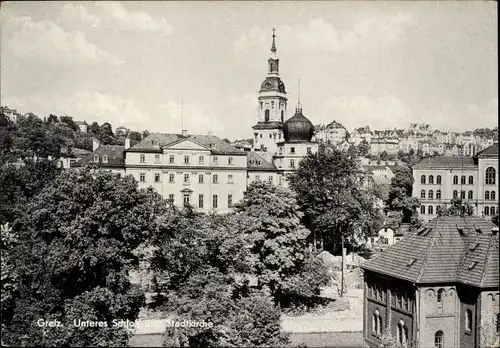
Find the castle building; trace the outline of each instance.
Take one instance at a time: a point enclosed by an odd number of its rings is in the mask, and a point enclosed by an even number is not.
[[[499,253],[498,227],[486,220],[478,217],[443,216],[430,221],[425,227],[401,240],[361,266],[364,271],[364,311],[363,334],[368,347],[375,348],[382,346],[382,337],[388,334],[394,338],[398,346],[412,348],[442,348],[497,347],[499,343],[499,275],[498,271]]]
[[[252,149],[237,148],[213,135],[192,135],[183,130],[182,134],[166,133],[153,133],[134,146],[130,147],[130,140],[126,139],[126,146],[100,146],[95,142],[93,152],[72,166],[81,167],[91,164],[123,175],[132,175],[138,182],[140,188],[152,187],[175,205],[189,204],[203,211],[229,212],[234,204],[241,200],[249,184],[255,181],[267,181],[275,185],[286,185],[285,175],[298,167],[300,160],[309,153],[318,151],[318,143],[311,141],[314,133],[314,126],[303,114],[299,102],[293,117],[287,120],[287,98],[284,84],[279,76],[279,60],[277,53],[274,28],[273,30],[271,56],[268,61],[268,73],[261,86],[257,100],[259,108],[257,124],[252,127],[254,131],[254,145]]]

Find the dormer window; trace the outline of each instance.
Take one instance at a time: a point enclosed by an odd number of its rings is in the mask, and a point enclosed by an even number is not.
[[[153,140],[153,146],[155,147],[159,147],[159,141],[157,140]]]
[[[102,160],[103,163],[108,163],[108,156],[107,155],[103,155]]]
[[[94,155],[93,161],[95,162],[99,162],[99,156],[98,155]]]

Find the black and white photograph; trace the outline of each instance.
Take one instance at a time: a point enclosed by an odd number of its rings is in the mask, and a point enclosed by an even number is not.
[[[494,1],[3,1],[0,5],[0,140],[1,347],[175,347],[500,348],[498,77],[498,3]]]

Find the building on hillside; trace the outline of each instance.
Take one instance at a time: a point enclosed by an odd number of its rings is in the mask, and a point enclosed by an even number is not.
[[[80,160],[73,163],[71,163],[71,167],[81,168],[88,165],[96,166],[99,168],[111,171],[120,175],[125,175],[126,173],[124,165],[125,163],[124,159],[125,155],[124,151],[126,147],[122,146],[110,145],[105,145],[95,146],[98,144],[94,144],[95,148],[91,153],[89,153]]]
[[[368,347],[375,348],[381,347],[382,336],[388,331],[401,347],[418,348],[462,348],[477,347],[482,348],[498,346],[499,322],[499,250],[498,227],[482,218],[453,216],[436,218],[428,223],[425,227],[401,240],[361,266],[364,271],[364,283],[363,334]]]
[[[275,185],[281,185],[283,179],[281,174],[279,175],[274,164],[268,159],[266,159],[262,152],[258,151],[249,151],[247,157],[247,170],[248,184],[261,181],[266,181]]]
[[[314,136],[314,140],[320,142],[333,145],[337,145],[347,141],[347,130],[343,125],[338,122],[334,120],[326,126],[315,127],[316,129],[316,133]]]
[[[19,116],[21,116],[21,114],[15,109],[10,109],[6,106],[2,106],[1,108],[0,106],[0,110],[11,122],[16,123]]]
[[[453,198],[459,198],[473,207],[474,215],[489,218],[498,213],[498,142],[473,157],[441,157],[425,158],[413,166],[413,177],[414,181],[413,196],[419,198],[421,203],[420,211],[420,217],[427,221],[437,216],[440,210],[448,208]]]
[[[128,135],[129,131],[129,129],[125,127],[121,126],[120,126],[116,128],[114,134],[118,137],[124,137]]]
[[[445,146],[444,144],[440,144],[436,141],[431,139],[428,140],[424,140],[420,142],[419,143],[419,149],[423,151],[421,152],[425,155],[432,155],[436,154],[441,156],[444,154],[445,150]]]
[[[427,135],[431,135],[433,132],[431,125],[425,124],[410,123],[409,132],[415,134]]]
[[[372,138],[370,145],[370,155],[377,156],[385,152],[390,155],[396,155],[399,150],[399,138]]]
[[[251,150],[253,147],[252,143],[246,140],[238,140],[230,144],[233,146],[235,146],[234,147],[244,151],[251,151]]]
[[[388,185],[390,184],[391,180],[395,176],[393,172],[389,166],[385,165],[363,165],[362,167],[369,173],[371,173],[372,177],[373,177],[375,182],[379,184],[383,184]]]
[[[78,127],[80,132],[83,133],[87,133],[88,131],[88,123],[87,125],[86,121],[76,121],[74,122]]]
[[[448,143],[445,143],[444,146],[444,153],[443,155],[447,157],[460,156],[461,156],[462,152],[462,149],[460,145]]]
[[[354,143],[355,145],[359,145],[361,142],[366,141],[369,145],[373,136],[373,132],[370,130],[369,126],[364,126],[366,127],[355,128],[350,136],[350,142]]]
[[[415,153],[419,148],[419,138],[415,136],[410,136],[402,138],[400,141],[399,147],[400,151],[402,151],[406,153],[409,153],[412,148]]]

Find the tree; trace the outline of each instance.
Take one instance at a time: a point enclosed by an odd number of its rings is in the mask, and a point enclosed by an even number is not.
[[[321,239],[330,248],[344,239],[351,240],[360,228],[372,226],[367,220],[373,218],[377,221],[381,221],[381,217],[375,206],[374,196],[369,193],[365,185],[366,179],[363,175],[356,159],[349,156],[336,149],[321,146],[318,152],[314,154],[310,154],[300,162],[298,169],[288,177],[291,189],[297,194],[297,201],[305,215],[304,224],[314,232],[313,239]],[[362,230],[363,234],[372,235],[372,230]]]
[[[151,134],[150,133],[148,130],[146,130],[142,132],[142,139],[146,138],[147,137]]]
[[[320,288],[328,283],[326,271],[321,264],[315,264],[312,255],[308,253],[307,244],[307,238],[311,232],[301,224],[302,214],[293,193],[287,189],[275,186],[266,182],[254,182],[249,187],[240,203],[236,205],[238,224],[241,232],[248,236],[251,243],[249,247],[251,252],[256,255],[255,272],[260,288],[268,287],[276,302],[284,305],[291,300],[286,297],[311,297],[319,294]],[[312,277],[306,282],[309,276],[317,274],[317,277]]]
[[[391,179],[391,185],[389,191],[388,199],[386,201],[387,210],[402,214],[402,223],[410,223],[415,227],[419,226],[420,222],[417,218],[417,209],[420,205],[420,201],[416,198],[412,197],[413,181],[412,169],[406,165],[393,167],[393,172],[395,176]]]
[[[98,137],[99,135],[100,127],[98,123],[97,122],[93,122],[88,128],[88,132],[95,137]]]
[[[14,301],[18,288],[18,275],[15,266],[11,260],[11,251],[17,243],[17,237],[7,223],[7,224],[0,226],[1,237],[0,241],[1,247],[1,324],[1,329],[3,333],[13,316]],[[3,338],[2,340],[1,345],[4,346]]]
[[[138,143],[142,140],[142,134],[139,132],[135,131],[131,131],[128,136],[130,140],[131,146],[132,146]]]
[[[366,140],[362,140],[360,144],[358,146],[358,152],[357,150],[358,155],[363,157],[369,155],[370,145]]]
[[[0,113],[0,158],[2,158],[2,161],[0,161],[0,166],[4,162],[3,160],[6,155],[11,151],[12,147],[12,138],[11,134],[14,127],[11,121],[4,113],[3,108]]]
[[[385,151],[383,151],[380,155],[380,160],[385,161],[389,160],[389,156],[387,152]]]
[[[113,145],[116,140],[115,136],[113,132],[111,124],[107,122],[104,122],[100,127],[98,137],[99,140],[102,145]]]
[[[68,116],[61,116],[60,118],[60,122],[64,123],[74,132],[78,132],[79,130],[79,128],[74,121],[72,117]]]
[[[79,171],[68,170],[51,184],[40,191],[25,207],[25,214],[16,220],[12,226],[20,241],[12,250],[10,261],[14,264],[19,276],[19,289],[13,310],[12,320],[3,332],[6,344],[20,346],[24,334],[27,345],[56,346],[123,346],[127,345],[128,333],[124,328],[113,327],[112,320],[135,320],[144,301],[144,293],[130,284],[129,273],[138,263],[134,250],[145,241],[156,227],[156,218],[165,210],[165,204],[159,195],[151,190],[138,190],[136,181],[131,177],[120,178],[112,173],[85,168]],[[74,320],[102,321],[107,327],[89,327],[83,330],[73,325]],[[50,329],[34,325],[40,318],[60,321],[64,326]]]
[[[499,226],[499,214],[496,214],[496,215],[492,217],[491,221],[497,226]]]
[[[446,216],[473,215],[473,211],[474,211],[473,207],[470,203],[466,202],[459,198],[453,198],[450,202],[450,206],[446,209],[441,209],[439,214],[442,215]]]
[[[59,122],[59,120],[57,116],[52,114],[51,113],[47,119],[47,122],[50,123],[55,123]]]

